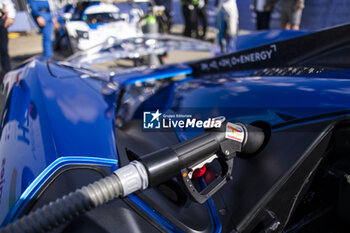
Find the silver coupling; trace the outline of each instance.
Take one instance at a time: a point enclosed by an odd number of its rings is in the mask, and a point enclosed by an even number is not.
[[[130,194],[139,190],[143,190],[147,188],[148,186],[148,175],[146,170],[144,166],[141,162],[137,161],[132,161],[132,162],[125,166],[118,169],[113,173],[118,177],[122,187],[122,196],[124,197]]]

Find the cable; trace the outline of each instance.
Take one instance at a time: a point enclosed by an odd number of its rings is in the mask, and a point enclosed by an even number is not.
[[[87,186],[85,186],[60,198],[55,201],[48,204],[9,224],[5,228],[0,229],[0,233],[20,233],[18,232],[32,233],[47,232],[60,225],[90,210],[121,196],[125,196],[137,190],[146,188],[148,184],[147,179],[147,174],[144,170],[143,166],[140,162],[134,161],[128,165],[117,170],[111,175],[101,179]]]

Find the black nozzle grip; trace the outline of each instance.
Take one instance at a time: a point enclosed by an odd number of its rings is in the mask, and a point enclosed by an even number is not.
[[[167,147],[146,155],[142,158],[142,162],[146,169],[148,174],[149,182],[149,186],[154,186],[164,182],[178,175],[181,168],[179,165],[179,160],[177,155],[172,148]]]
[[[174,146],[165,148],[146,155],[142,157],[142,162],[146,168],[149,178],[149,184],[153,186],[159,184],[168,180],[171,178],[176,176],[180,173],[181,169],[186,168],[196,163],[204,158],[211,156],[219,150],[220,146],[220,137],[224,137],[224,134],[221,132],[207,132],[191,139],[178,144]]]
[[[172,147],[178,157],[181,169],[196,163],[204,158],[211,156],[217,152],[220,148],[220,143],[224,138],[224,132],[220,131],[209,131],[211,132],[206,132],[198,136],[178,144]]]
[[[209,129],[202,134],[173,146],[165,148],[149,154],[142,157],[142,161],[148,173],[149,183],[152,186],[159,184],[166,181],[179,174],[181,170],[192,166],[214,154],[218,154],[222,167],[229,166],[225,163],[233,158],[236,152],[255,153],[263,143],[264,139],[264,133],[261,129],[241,123],[230,124],[225,121],[222,124],[220,128]],[[240,131],[244,136],[244,140],[233,140],[227,137],[227,126],[231,126],[242,127],[242,132]],[[222,179],[226,179],[228,175],[227,171],[226,173],[221,175]]]
[[[199,192],[193,183],[193,182],[187,174],[187,169],[182,169],[181,172],[181,179],[185,186],[188,195],[192,200],[202,204],[205,202],[214,194],[220,189],[221,189],[223,185],[227,183],[228,180],[232,179],[231,172],[232,174],[233,164],[233,158],[229,160],[225,160],[221,158],[219,158],[219,163],[220,161],[222,172],[221,170],[221,175],[211,182],[210,183],[210,184],[200,191]]]

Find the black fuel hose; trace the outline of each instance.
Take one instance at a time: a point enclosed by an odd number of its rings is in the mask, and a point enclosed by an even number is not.
[[[261,129],[240,123],[231,124],[233,123],[224,122],[220,128],[211,130],[191,139],[171,147],[165,148],[142,157],[142,161],[133,161],[127,165],[116,170],[113,174],[60,198],[55,201],[48,204],[9,224],[4,228],[0,229],[0,233],[12,233],[23,232],[27,233],[42,232],[46,232],[88,211],[116,198],[126,196],[138,190],[142,190],[168,180],[173,177],[179,174],[181,170],[206,157],[215,153],[222,147],[223,143],[233,143],[240,146],[238,151],[249,151],[251,154],[258,150],[263,143],[264,139],[264,135]],[[227,131],[230,126],[241,131],[241,138],[232,140],[228,138],[229,131]]]
[[[122,189],[118,177],[114,174],[101,179],[87,186],[70,193],[56,200],[19,219],[0,230],[1,233],[12,233],[23,232],[28,233],[47,232],[84,213],[100,205],[118,197],[122,194]]]

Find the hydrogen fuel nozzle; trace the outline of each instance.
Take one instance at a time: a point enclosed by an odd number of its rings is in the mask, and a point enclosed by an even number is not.
[[[234,158],[238,152],[249,154],[255,153],[262,145],[265,137],[262,129],[249,125],[240,122],[234,123],[227,122],[224,118],[221,118],[221,127],[208,129],[202,134],[173,146],[165,148],[142,157],[142,163],[147,170],[149,185],[153,186],[163,182],[175,176],[180,174],[181,179],[185,186],[189,197],[196,202],[203,203],[221,188],[227,181],[231,179]],[[196,186],[193,179],[197,169],[201,169],[206,164],[213,162],[215,160],[219,161],[221,168],[221,173],[203,189],[199,191]]]
[[[231,177],[233,165],[233,160],[238,152],[248,154],[256,153],[264,143],[264,133],[262,129],[249,125],[238,122],[234,123],[227,122],[224,118],[221,118],[221,127],[208,129],[204,133],[185,141],[171,147],[167,147],[146,155],[139,161],[132,161],[127,165],[118,169],[112,174],[93,183],[76,190],[48,204],[9,224],[4,228],[0,229],[0,233],[15,232],[21,229],[25,232],[46,232],[81,214],[119,197],[124,197],[130,194],[164,182],[176,176],[180,175],[191,199],[200,203],[203,203],[221,188]],[[194,173],[204,165],[214,160],[218,160],[221,166],[221,173],[201,191],[196,188],[194,177]]]

